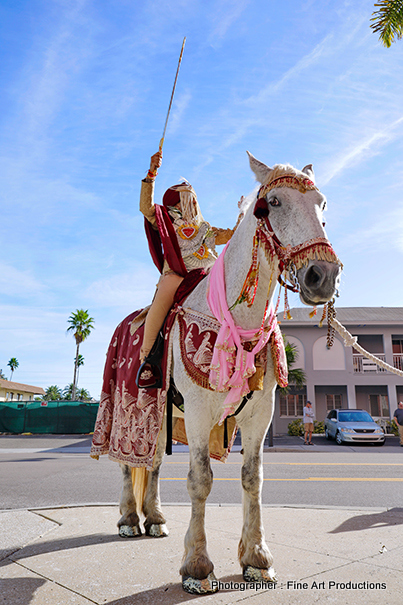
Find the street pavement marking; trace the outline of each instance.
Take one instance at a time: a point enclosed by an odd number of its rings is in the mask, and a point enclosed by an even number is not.
[[[403,463],[367,463],[345,462],[305,462],[301,463],[297,462],[263,462],[263,465],[282,466],[280,465],[293,466],[361,466],[403,466]],[[166,461],[162,463],[165,465],[176,465],[180,466],[189,464],[187,461],[183,462]],[[241,460],[238,462],[226,462],[224,466],[235,465],[243,465]],[[218,461],[212,461],[212,465],[222,466],[223,463]]]
[[[370,481],[397,482],[403,482],[403,478],[377,478],[337,477],[311,477],[307,478],[264,478],[263,481],[282,482],[287,482],[291,481],[298,482],[321,481],[365,481],[372,482]],[[240,481],[240,477],[236,478],[214,478],[214,481]],[[161,478],[162,481],[186,481],[186,478]]]

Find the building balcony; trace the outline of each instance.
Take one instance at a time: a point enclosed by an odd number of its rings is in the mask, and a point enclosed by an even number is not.
[[[401,353],[399,354],[393,354],[393,366],[397,369],[403,371],[403,354]]]
[[[353,353],[353,367],[354,373],[370,373],[375,374],[380,373],[384,373],[388,371],[376,365],[376,363],[360,354]],[[385,362],[385,354],[372,354],[378,359]],[[400,360],[400,362],[403,366],[403,360]],[[397,355],[393,357],[398,357]]]

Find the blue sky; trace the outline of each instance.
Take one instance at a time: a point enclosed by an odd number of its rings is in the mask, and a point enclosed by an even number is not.
[[[63,388],[73,379],[74,338],[66,334],[68,316],[78,308],[88,309],[97,327],[80,349],[86,361],[80,373],[80,385],[99,397],[105,354],[113,329],[124,316],[150,302],[158,275],[150,259],[138,207],[139,188],[162,133],[182,39],[187,40],[156,189],[157,198],[181,177],[186,177],[195,187],[205,217],[215,226],[228,227],[235,225],[238,198],[254,189],[254,179],[247,162],[246,149],[269,165],[288,162],[299,168],[313,162],[319,187],[328,198],[327,234],[345,266],[338,306],[401,306],[403,291],[400,268],[403,254],[403,40],[386,50],[368,27],[374,3],[360,0],[265,0],[2,0],[0,7],[0,205],[0,366],[8,377],[7,360],[16,356],[20,365],[13,378],[18,381],[45,387],[55,383]],[[302,306],[296,297],[290,303]]]

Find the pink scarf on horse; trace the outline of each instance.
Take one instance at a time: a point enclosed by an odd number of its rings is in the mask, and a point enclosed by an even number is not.
[[[222,424],[226,417],[234,412],[242,397],[249,393],[248,378],[254,374],[256,370],[254,362],[255,356],[266,344],[276,324],[276,319],[272,306],[270,307],[267,327],[263,327],[266,322],[267,309],[260,330],[247,330],[236,326],[227,304],[226,295],[224,258],[229,242],[216,261],[209,275],[209,286],[207,296],[207,301],[212,312],[218,321],[222,324],[215,344],[210,369],[209,381],[212,388],[220,392],[229,391],[224,403],[224,411],[218,424]],[[250,352],[245,351],[241,341],[254,341],[258,337],[258,342]]]

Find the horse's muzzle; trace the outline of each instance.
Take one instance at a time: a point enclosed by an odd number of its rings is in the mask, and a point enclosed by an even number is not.
[[[338,264],[325,261],[311,260],[306,267],[302,267],[297,273],[297,277],[300,287],[300,297],[302,302],[307,305],[319,305],[324,304],[334,297],[340,285],[340,280],[341,268]]]

